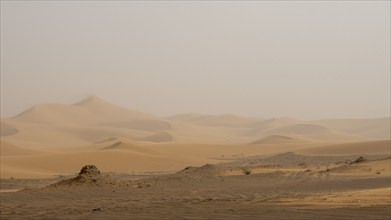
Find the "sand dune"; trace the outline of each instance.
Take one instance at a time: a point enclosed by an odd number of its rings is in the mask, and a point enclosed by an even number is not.
[[[117,142],[113,143],[106,147],[100,148],[103,150],[116,150],[131,149],[136,147],[138,146],[130,143],[124,143],[120,141]]]
[[[143,171],[154,171],[158,170],[173,171],[178,170],[190,165],[201,165],[207,163],[225,162],[251,156],[280,153],[290,151],[294,151],[299,154],[324,155],[341,155],[339,154],[355,155],[365,153],[374,153],[389,154],[389,141],[369,142],[327,146],[319,146],[319,143],[261,144],[261,148],[257,145],[217,145],[183,144],[169,143],[156,145],[152,143],[140,145],[128,139],[116,138],[110,138],[110,139],[82,148],[71,151],[39,155],[12,156],[2,155],[2,163],[1,170],[2,176],[9,176],[31,178],[52,177],[53,175],[68,174],[73,169],[86,164],[93,164],[97,165],[106,171],[126,172]],[[285,156],[276,158],[281,161]],[[352,159],[358,157],[353,155]],[[299,159],[295,164],[300,163]]]
[[[104,126],[122,128],[128,129],[139,130],[154,132],[158,132],[172,130],[172,126],[170,122],[165,121],[161,120],[135,120],[133,121],[128,121],[110,122],[102,124]]]
[[[116,142],[106,147],[101,148],[101,150],[121,150],[130,151],[141,154],[150,155],[163,155],[159,152],[155,151],[150,148],[146,147],[142,147],[134,144],[133,143],[118,141],[120,142]]]
[[[369,141],[368,131],[381,136],[385,126],[389,124],[389,119],[348,120],[346,124],[343,120],[302,121],[290,118],[274,118],[270,119],[250,118],[233,115],[217,115],[185,114],[162,118],[113,105],[97,97],[92,97],[72,105],[54,104],[44,104],[38,105],[12,118],[2,119],[1,123],[2,145],[7,146],[2,149],[2,165],[1,172],[21,177],[63,174],[79,166],[93,162],[104,167],[106,171],[134,170],[179,169],[194,164],[198,165],[212,161],[226,161],[248,156],[295,151],[305,154],[378,153],[388,152],[386,148],[390,141],[357,143],[359,141]],[[39,151],[50,152],[44,155],[31,154]],[[129,169],[119,168],[119,164],[127,164]],[[76,163],[67,169],[67,161]],[[44,166],[52,163],[56,165],[49,169]],[[356,143],[341,144],[356,141]],[[157,162],[149,163],[152,159]]]
[[[389,119],[348,120],[347,126],[340,120],[329,120],[305,122],[290,118],[274,118],[265,120],[258,118],[249,118],[233,115],[217,115],[185,114],[162,118],[113,105],[97,97],[93,96],[73,105],[53,104],[44,104],[38,105],[12,118],[2,119],[2,133],[4,140],[29,148],[82,147],[112,137],[116,137],[140,141],[157,143],[168,142],[210,144],[246,144],[264,138],[268,141],[276,141],[275,138],[266,138],[271,135],[287,136],[307,141],[331,143],[372,140],[375,135],[384,136],[385,127],[389,124]],[[282,144],[281,140],[276,142]]]
[[[297,153],[303,154],[314,155],[333,155],[360,154],[364,153],[371,154],[381,153],[390,154],[391,150],[390,146],[391,146],[390,140],[383,140],[381,141],[359,142],[345,143],[341,144],[337,144],[324,146],[305,149],[298,150]]]
[[[126,121],[146,119],[158,119],[155,116],[126,108],[115,105],[99,98],[95,96],[90,96],[90,97],[75,104],[72,106],[77,106],[87,110],[100,116],[104,118],[111,119],[107,121]]]
[[[205,115],[197,113],[183,113],[185,114],[180,114],[167,117],[165,117],[169,120],[174,121],[186,122],[189,121],[196,120],[205,116]]]
[[[0,154],[2,157],[7,156],[27,155],[40,154],[44,153],[43,152],[35,150],[27,149],[22,148],[14,145],[3,140],[0,140]]]
[[[121,138],[117,137],[109,137],[111,138],[106,138],[102,140],[100,140],[96,142],[92,143],[95,144],[103,144],[109,142],[115,142],[119,139]]]
[[[309,145],[304,144],[270,145],[265,144],[261,149],[258,145],[221,145],[166,143],[160,143],[157,147],[156,143],[149,142],[149,146],[146,141],[141,145],[137,142],[128,139],[120,138],[110,138],[94,144],[76,148],[63,148],[44,155],[6,156],[2,156],[0,173],[5,178],[11,177],[20,178],[48,178],[57,175],[66,175],[70,174],[71,170],[86,164],[94,164],[100,167],[105,171],[118,172],[130,172],[153,171],[160,170],[174,172],[189,166],[199,166],[203,164],[210,163],[224,162],[248,156],[281,152],[285,152],[289,150],[303,148]]]
[[[299,123],[301,122],[297,120],[290,118],[270,118],[272,119],[267,119],[257,123],[252,126],[252,130],[251,128],[248,132],[249,135],[261,135],[261,134],[272,130],[281,127],[283,127]]]
[[[295,138],[287,136],[279,135],[272,135],[265,137],[250,143],[251,144],[285,144],[302,142],[302,140]]]
[[[268,132],[270,133],[287,134],[304,135],[309,135],[326,133],[330,132],[330,129],[327,128],[322,126],[311,124],[295,124],[293,125],[286,126],[284,127],[279,127]]]
[[[109,137],[111,138],[106,138],[93,143],[94,145],[103,144],[113,143],[120,142],[128,142],[132,140],[130,139],[123,138],[117,137]]]
[[[312,123],[320,125],[325,126],[334,130],[343,132],[372,138],[377,139],[391,139],[391,127],[390,118],[378,118],[376,119],[333,119],[313,121]]]
[[[94,164],[101,168],[103,171],[118,172],[130,172],[178,170],[189,165],[198,164],[197,160],[188,157],[184,158],[175,157],[163,154],[157,155],[141,149],[135,150],[127,150],[122,149],[118,150],[110,149],[95,151],[50,154],[30,156],[3,157],[1,161],[1,174],[2,178],[8,178],[12,177],[17,178],[48,178],[57,175],[67,175],[72,174],[82,166],[86,164]]]
[[[368,138],[363,137],[352,134],[344,133],[335,131],[326,127],[313,124],[305,124],[301,123],[299,124],[295,124],[284,126],[279,127],[260,133],[265,136],[268,135],[283,135],[294,136],[298,138],[320,142],[334,142],[334,143],[338,142],[361,141],[368,140]]]
[[[34,106],[31,108],[8,120],[13,121],[28,123],[51,124],[58,124],[67,125],[71,124],[78,125],[93,124],[116,121],[136,120],[145,119],[153,119],[154,116],[117,106],[107,102],[95,96],[92,96],[84,100],[73,105],[55,104],[42,104]]]
[[[19,131],[16,128],[9,124],[4,122],[0,121],[0,137],[8,136],[16,134]]]
[[[10,123],[14,121],[19,122],[27,123],[46,124],[90,124],[98,122],[102,120],[102,118],[90,112],[85,109],[70,105],[58,104],[40,104],[34,106],[27,110],[12,118],[8,119]]]
[[[149,136],[138,139],[138,140],[151,142],[155,142],[159,143],[164,142],[169,142],[174,140],[175,139],[173,135],[169,132],[160,132]]]
[[[190,114],[182,114],[180,115],[173,116],[166,118],[173,121],[175,121],[184,122],[192,124],[201,126],[216,127],[250,127],[254,124],[263,120],[259,118],[248,118],[235,115],[225,114],[227,115],[212,115]]]
[[[21,146],[25,146],[27,148],[50,148],[54,149],[60,147],[77,147],[84,146],[112,137],[121,137],[129,139],[134,139],[139,138],[153,134],[154,133],[137,130],[132,130],[120,128],[93,126],[88,127],[71,125],[52,125],[32,124],[28,123],[24,124],[18,123],[18,127],[22,130],[14,135],[5,137],[4,139]]]

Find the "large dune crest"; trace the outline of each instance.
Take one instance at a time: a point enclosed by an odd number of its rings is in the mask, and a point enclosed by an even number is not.
[[[96,114],[102,117],[104,117],[112,121],[116,121],[131,120],[150,119],[154,119],[158,118],[152,115],[144,113],[134,110],[118,106],[108,102],[98,97],[94,96],[90,96],[90,97],[86,99],[74,104],[73,106],[77,106],[87,110]]]
[[[60,124],[75,124],[79,125],[90,124],[94,124],[106,122],[130,120],[151,119],[155,118],[154,116],[122,107],[114,105],[95,96],[92,96],[73,105],[57,104],[42,104],[36,105],[10,119],[10,121],[14,121],[28,123]]]

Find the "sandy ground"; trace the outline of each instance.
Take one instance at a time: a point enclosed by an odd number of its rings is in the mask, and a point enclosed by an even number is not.
[[[281,154],[270,157],[241,159],[237,161],[215,165],[205,165],[201,167],[188,167],[176,173],[151,173],[133,174],[103,173],[85,177],[81,180],[68,177],[43,180],[2,180],[2,190],[11,190],[24,185],[29,188],[15,192],[1,192],[1,219],[107,219],[238,219],[311,219],[315,218],[328,219],[389,219],[391,214],[390,159],[385,155],[371,156],[374,158],[356,162],[343,157],[325,157],[320,160],[315,156],[305,156],[293,154]],[[306,161],[304,165],[296,161]]]

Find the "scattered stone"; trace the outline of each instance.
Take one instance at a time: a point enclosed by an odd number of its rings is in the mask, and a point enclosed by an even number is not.
[[[103,210],[100,208],[96,208],[91,211],[93,212],[101,212]]]
[[[368,160],[363,157],[361,156],[354,161],[349,164],[354,164],[361,163],[366,161]]]

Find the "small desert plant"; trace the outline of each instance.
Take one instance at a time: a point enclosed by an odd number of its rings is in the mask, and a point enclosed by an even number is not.
[[[247,168],[243,168],[243,171],[242,169],[243,174],[248,175],[252,174],[251,173],[251,169]]]
[[[330,172],[330,167],[329,169],[330,164],[327,164],[327,166],[325,172]]]
[[[328,168],[326,170],[322,170],[318,172],[320,173],[326,173],[330,172],[330,169]]]

